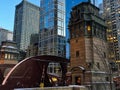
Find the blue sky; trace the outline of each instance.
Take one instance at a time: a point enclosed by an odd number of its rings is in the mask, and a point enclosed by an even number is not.
[[[13,31],[14,23],[15,10],[15,6],[21,2],[23,0],[1,0],[0,3],[0,27],[7,29],[11,31]],[[39,6],[40,2],[40,0],[27,0],[30,2],[34,4]],[[101,0],[95,0],[99,2],[95,3],[97,4],[101,2],[103,1]]]

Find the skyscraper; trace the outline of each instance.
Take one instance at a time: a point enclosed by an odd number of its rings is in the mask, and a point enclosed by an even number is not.
[[[65,37],[66,39],[65,23],[65,0],[41,0],[41,4],[40,21],[40,30],[39,47],[39,55],[53,55],[62,57],[66,57],[66,49],[65,51],[66,42]]]
[[[41,0],[40,2],[41,6],[40,17],[40,31],[39,35],[40,33],[39,40],[39,55],[51,55],[63,57],[66,57],[66,33],[65,26],[66,24],[65,19],[66,21],[65,16],[65,0]],[[58,67],[59,69],[59,64],[55,63],[50,63],[49,65],[48,72],[53,73],[57,73]]]
[[[34,34],[39,32],[39,22],[40,12],[40,8],[37,6],[31,3],[26,0],[23,0],[21,3],[16,6],[15,16],[14,27],[14,35],[13,40],[17,43],[17,47],[21,50],[25,51],[30,43],[30,38],[31,34]]]
[[[103,0],[104,14],[106,21],[106,23],[108,28],[107,32],[108,30],[108,36],[109,50],[108,48],[109,52],[109,58],[111,61],[115,61],[113,60],[118,61],[120,58],[120,54],[119,45],[120,39],[119,41],[120,32],[119,34],[120,30],[120,26],[119,28],[120,24],[120,0]]]

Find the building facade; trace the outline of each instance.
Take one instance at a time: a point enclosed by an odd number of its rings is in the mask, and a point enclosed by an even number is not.
[[[109,58],[111,61],[112,62],[120,62],[119,59],[120,61],[120,52],[119,45],[120,39],[119,41],[120,32],[119,34],[120,29],[119,25],[120,27],[120,0],[103,0],[104,13],[104,17],[106,21],[107,27],[107,34],[109,35],[107,35],[109,46]]]
[[[25,51],[29,45],[30,43],[30,38],[31,34],[34,34],[39,32],[39,24],[40,12],[40,8],[37,6],[33,4],[32,4],[26,0],[22,0],[22,2],[16,6],[15,16],[14,27],[14,33],[13,40],[17,43],[17,47],[21,50]]]
[[[40,2],[41,6],[40,17],[40,29],[39,46],[39,55],[51,55],[63,57],[66,57],[66,37],[65,22],[66,24],[65,19],[65,0],[41,0]],[[50,67],[51,67],[55,68],[53,67],[59,66],[56,64],[52,63],[51,62]],[[54,70],[52,70],[53,72],[54,74]]]
[[[39,38],[39,34],[32,34],[30,38],[30,45],[28,47],[26,57],[28,57],[37,56],[38,54],[38,44]]]
[[[66,43],[65,36],[66,36],[65,25],[65,1],[63,0],[55,0],[57,1],[49,0],[41,0],[41,4],[40,21],[40,31],[39,50],[39,54],[42,55],[47,54],[59,56],[65,57],[66,55],[65,47]]]
[[[2,41],[11,40],[12,42],[13,38],[13,32],[10,31],[3,28],[0,28],[0,46]]]
[[[68,27],[70,15],[70,11],[71,13],[72,7],[75,7],[73,6],[77,5],[82,2],[86,2],[88,0],[66,0],[66,42],[67,40],[66,47],[66,58],[70,58],[70,52],[69,54],[70,50],[69,39],[69,32]],[[70,3],[71,2],[71,4],[67,4]]]
[[[113,90],[112,87],[111,74],[108,61],[107,48],[106,28],[105,21],[99,15],[99,8],[89,2],[84,2],[74,7],[73,8],[71,12],[71,16],[69,24],[70,38],[70,69],[71,67],[70,71],[72,74],[72,84],[83,85],[90,85],[91,90]]]
[[[19,52],[17,48],[16,43],[12,41],[10,41],[6,40],[8,41],[3,41],[1,45],[0,52],[0,64],[17,64],[18,62]]]

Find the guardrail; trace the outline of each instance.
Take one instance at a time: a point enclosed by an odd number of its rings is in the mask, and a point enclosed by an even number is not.
[[[88,88],[84,86],[83,86],[71,85],[73,86],[69,86],[59,87],[51,87],[37,88],[23,88],[13,89],[16,90],[88,90]]]

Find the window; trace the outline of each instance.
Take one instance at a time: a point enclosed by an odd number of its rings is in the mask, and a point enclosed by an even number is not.
[[[81,78],[82,77],[78,76],[76,77],[75,78],[75,84],[77,85],[81,85]]]
[[[100,70],[100,64],[101,63],[97,62],[97,66]]]
[[[76,43],[78,43],[78,39],[76,39]]]
[[[76,51],[76,57],[79,57],[79,51]]]
[[[7,59],[7,55],[9,54],[5,54],[5,59]]]
[[[107,53],[103,52],[104,58],[106,58],[106,54]]]
[[[109,81],[109,77],[105,77],[105,80],[108,81]]]

